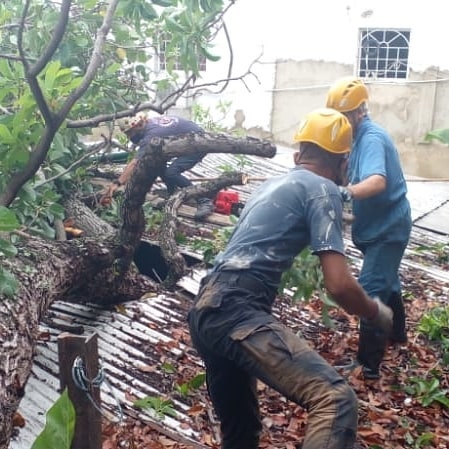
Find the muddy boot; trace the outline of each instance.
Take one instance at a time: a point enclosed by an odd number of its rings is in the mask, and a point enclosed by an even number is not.
[[[365,321],[361,320],[360,325],[359,342],[357,360],[362,366],[362,369],[365,379],[378,379],[380,376],[379,369],[385,350],[388,337],[385,333],[380,330],[375,328]]]
[[[399,293],[393,293],[389,299],[388,306],[392,309],[393,313],[393,325],[392,332],[389,340],[393,343],[407,343],[406,322],[406,317],[405,310],[401,294]]]
[[[214,211],[214,205],[212,200],[208,198],[200,198],[199,200],[198,198],[198,203],[197,210],[195,214],[194,219],[199,221],[204,219],[208,216],[212,214]]]

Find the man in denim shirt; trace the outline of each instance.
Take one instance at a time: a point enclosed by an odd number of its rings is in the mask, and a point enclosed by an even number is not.
[[[221,423],[222,449],[257,449],[261,426],[256,384],[257,378],[309,411],[308,428],[302,445],[302,449],[352,449],[357,429],[357,402],[355,394],[343,377],[307,344],[306,340],[293,332],[272,315],[272,308],[283,272],[290,268],[296,256],[307,246],[319,258],[326,288],[335,301],[349,313],[363,317],[373,326],[387,333],[392,323],[392,311],[379,301],[369,297],[351,274],[345,257],[342,233],[342,216],[343,204],[337,184],[342,182],[351,145],[352,130],[347,119],[339,112],[329,109],[320,109],[309,114],[300,126],[294,140],[301,145],[295,156],[296,167],[288,173],[266,180],[247,201],[225,250],[216,257],[213,269],[203,280],[188,318],[192,341],[205,363],[208,389],[214,408]]]
[[[364,255],[359,281],[369,295],[378,297],[393,310],[393,330],[390,338],[391,342],[403,343],[407,341],[405,321],[405,311],[402,299],[399,266],[408,243],[412,225],[410,205],[406,195],[407,187],[396,148],[386,131],[370,119],[367,108],[368,90],[361,80],[351,77],[345,77],[336,81],[328,92],[327,105],[342,112],[350,121],[353,131],[353,147],[349,158],[348,173],[349,185],[341,190],[345,200],[351,200],[355,218],[352,227],[352,238],[355,245]],[[359,345],[356,363],[346,366],[350,368],[358,363],[362,365],[365,378],[374,379],[379,378],[379,367],[383,357],[388,338],[385,333],[381,333],[362,320],[360,324]]]

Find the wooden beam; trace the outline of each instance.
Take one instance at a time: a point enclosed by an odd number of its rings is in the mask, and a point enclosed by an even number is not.
[[[101,449],[102,441],[101,414],[99,408],[101,406],[100,397],[100,388],[92,385],[91,381],[97,377],[99,372],[98,347],[98,338],[96,333],[89,337],[79,336],[67,333],[63,333],[58,338],[58,354],[60,373],[60,378],[61,392],[67,387],[69,396],[74,406],[76,413],[76,419],[75,432],[71,447],[71,449]],[[74,369],[74,364],[77,360],[82,362],[82,372],[87,381],[86,382],[87,392],[80,388],[75,381],[73,375]]]

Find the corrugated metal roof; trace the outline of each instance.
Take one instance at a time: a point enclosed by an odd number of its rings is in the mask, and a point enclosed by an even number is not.
[[[197,363],[200,372],[202,365],[195,353],[180,336],[180,332],[186,332],[186,314],[203,272],[194,271],[178,283],[179,290],[161,295],[145,297],[116,308],[106,309],[93,305],[76,304],[58,301],[52,305],[49,311],[55,326],[42,324],[42,333],[48,337],[39,341],[31,375],[19,411],[26,418],[26,425],[11,442],[10,449],[29,449],[45,423],[45,414],[59,396],[57,341],[60,331],[55,324],[61,324],[84,327],[85,335],[98,334],[99,353],[107,379],[112,389],[102,388],[101,394],[105,409],[112,416],[117,416],[116,397],[127,412],[131,410],[131,398],[140,398],[146,396],[164,396],[172,391],[173,383],[160,368],[164,360],[173,360],[186,355]],[[437,191],[433,188],[432,205],[425,194],[425,198],[413,212],[417,221],[413,229],[411,241],[404,262],[404,266],[420,264],[412,260],[416,249],[419,245],[446,241],[446,237],[441,235],[439,226],[436,233],[427,231],[426,226],[418,226],[429,222],[423,219],[429,217],[447,200],[446,190],[448,186],[444,183],[441,195],[436,199]],[[196,441],[192,419],[187,413],[189,405],[179,399],[175,404],[177,418],[168,417],[158,418],[147,414],[147,418],[163,422],[164,426]],[[236,159],[229,155],[216,154],[207,156],[192,172],[192,176],[216,176],[221,172],[220,166],[235,163]],[[243,170],[255,177],[272,176],[286,171],[287,167],[274,161],[248,156],[252,163]],[[309,321],[305,312],[289,305],[289,314],[282,313],[281,308],[286,306],[279,303],[274,312],[282,317],[293,329],[298,328],[298,320],[301,319],[301,326],[319,327],[320,323]],[[427,265],[422,268],[437,279],[449,280],[447,273],[443,270]],[[234,186],[240,192],[244,201],[258,183],[251,183],[245,186]],[[417,183],[413,183],[413,195],[418,199],[420,192],[427,192],[428,182],[422,190]],[[347,238],[348,253],[355,261],[359,260],[359,256]],[[290,149],[286,149],[282,156],[289,155]],[[205,224],[192,223],[197,226],[208,226]]]

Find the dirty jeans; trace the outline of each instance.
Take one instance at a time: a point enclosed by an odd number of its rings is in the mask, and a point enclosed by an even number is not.
[[[357,420],[357,400],[354,392],[339,374],[309,346],[303,338],[295,334],[271,315],[271,304],[275,294],[258,287],[257,280],[226,275],[214,274],[204,281],[189,315],[189,323],[192,342],[205,363],[208,389],[214,408],[221,424],[222,449],[257,449],[262,427],[256,387],[257,378],[308,411],[308,427],[301,449],[352,449],[356,438]]]

